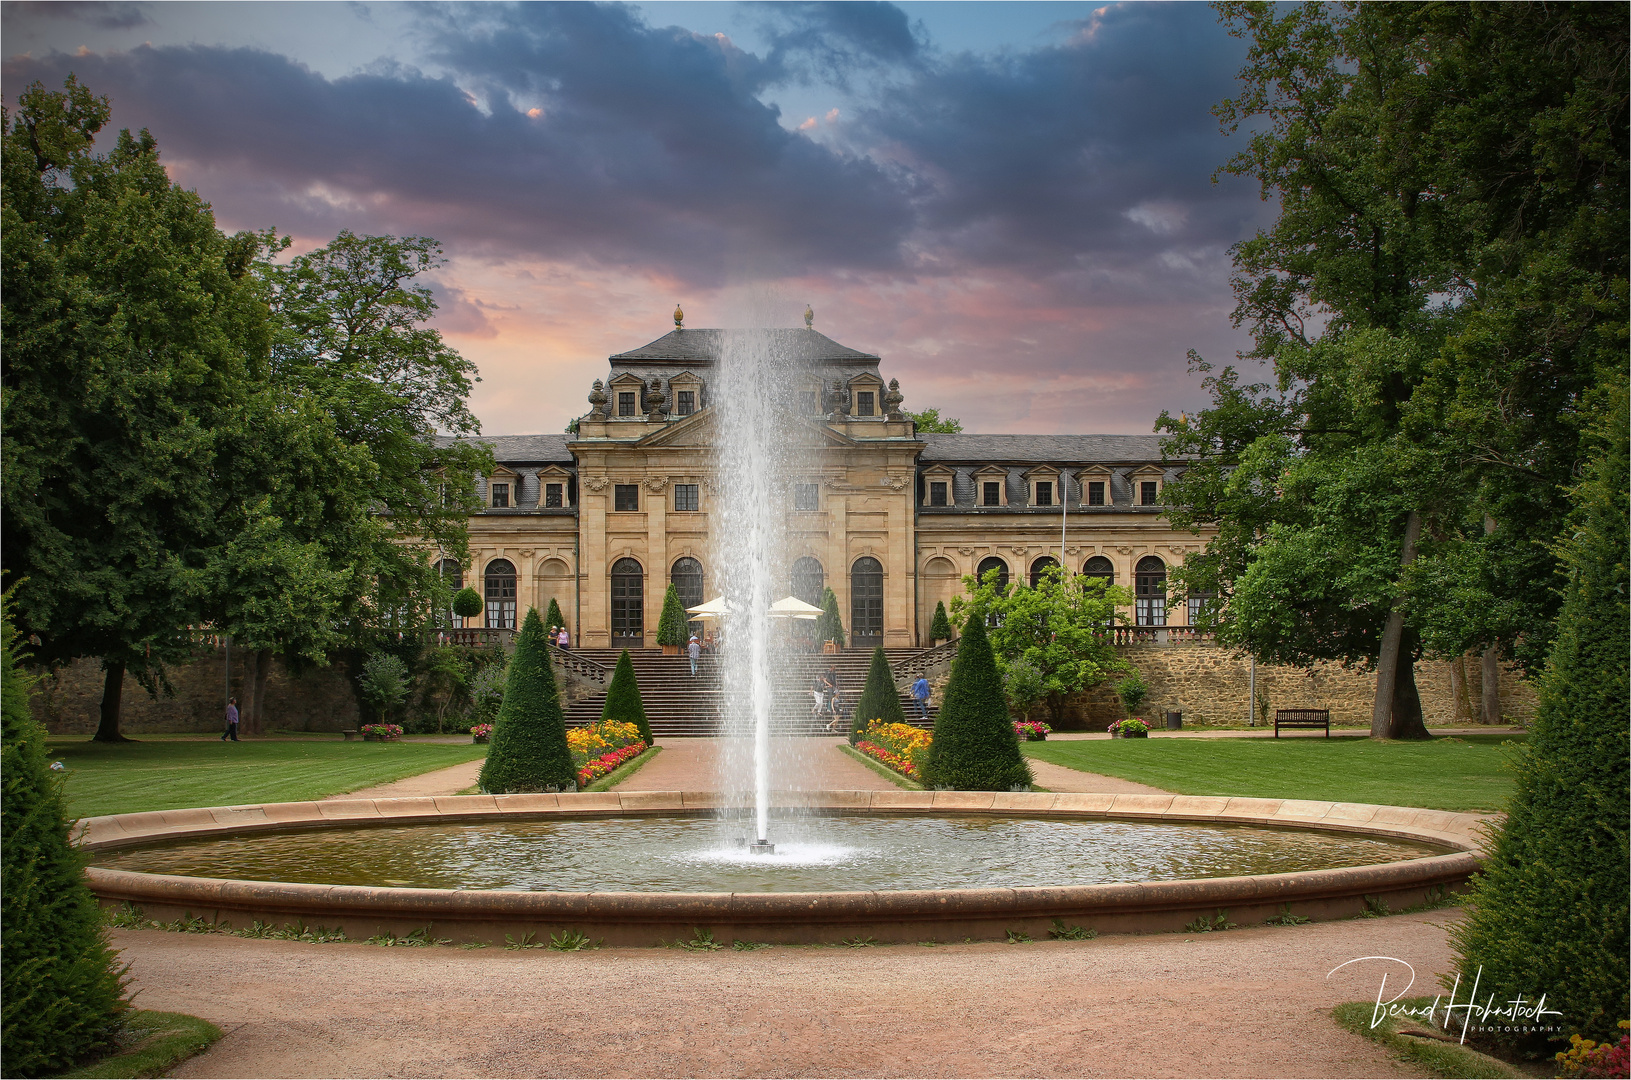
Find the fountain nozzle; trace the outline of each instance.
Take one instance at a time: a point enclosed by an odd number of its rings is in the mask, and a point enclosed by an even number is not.
[[[770,855],[775,853],[775,845],[767,840],[763,839],[757,839],[746,843],[746,849],[750,854],[761,855]]]

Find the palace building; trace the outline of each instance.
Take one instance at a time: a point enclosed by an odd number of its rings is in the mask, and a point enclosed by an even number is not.
[[[1070,569],[1131,587],[1137,596],[1127,620],[1145,626],[1188,625],[1199,599],[1175,603],[1167,587],[1167,569],[1202,547],[1206,538],[1172,529],[1162,511],[1162,491],[1183,465],[1163,460],[1157,436],[920,434],[901,408],[899,381],[883,379],[879,356],[845,347],[813,329],[774,330],[776,348],[806,374],[791,399],[805,416],[809,470],[789,493],[789,593],[817,604],[824,586],[834,589],[852,646],[925,647],[935,607],[963,591],[962,577],[996,569],[1009,580],[1031,580],[1063,555]],[[709,562],[715,461],[708,396],[724,332],[685,328],[677,311],[675,329],[641,348],[611,356],[607,378],[595,381],[575,434],[485,437],[498,464],[480,486],[484,509],[470,521],[470,574],[448,560],[443,572],[477,588],[486,598],[485,626],[514,629],[527,607],[558,602],[578,646],[651,647],[666,588],[672,581],[688,608],[714,596]]]

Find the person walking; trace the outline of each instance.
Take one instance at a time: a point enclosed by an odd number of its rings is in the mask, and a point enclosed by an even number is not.
[[[698,664],[701,652],[701,646],[698,638],[694,633],[690,636],[687,648],[691,674],[694,678],[698,673]]]
[[[920,718],[926,722],[929,718],[928,704],[931,691],[926,678],[920,675],[911,687],[911,694],[917,704],[920,714]]]
[[[824,674],[818,672],[811,682],[810,691],[814,701],[812,716],[822,715],[826,709],[826,690],[827,684]]]
[[[841,703],[842,689],[836,664],[828,668],[823,677],[826,684],[826,690],[831,717],[828,727],[828,731],[838,731],[842,729],[842,707]]]
[[[568,650],[570,645],[570,634],[568,629],[564,626],[560,628],[557,639],[557,647],[563,650]]]
[[[238,735],[240,716],[235,697],[229,697],[225,716],[226,728],[220,741],[239,741]]]

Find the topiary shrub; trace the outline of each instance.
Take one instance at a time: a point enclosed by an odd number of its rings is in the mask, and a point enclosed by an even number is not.
[[[844,631],[839,612],[836,596],[831,587],[824,588],[821,605],[822,613],[816,621],[816,637],[821,642],[834,641],[840,648],[845,644]]]
[[[357,681],[364,698],[375,710],[378,718],[381,722],[389,721],[392,712],[407,696],[411,683],[408,666],[395,654],[385,653],[370,658],[364,665]]]
[[[80,876],[86,859],[69,844],[69,824],[58,778],[49,769],[43,728],[32,716],[27,693],[31,681],[18,669],[15,634],[8,615],[0,625],[0,785],[4,785],[0,808],[0,927],[0,998],[3,1002],[3,1031],[0,1046],[7,1076],[32,1077],[59,1072],[112,1038],[128,1008],[121,970],[105,938],[99,907]]]
[[[874,651],[866,680],[853,714],[849,739],[852,744],[858,741],[869,723],[879,721],[885,724],[906,722],[890,669],[882,647],[877,647]]]
[[[966,622],[936,721],[923,779],[925,787],[964,790],[1029,790],[1032,774],[1022,755],[1009,715],[1002,682],[984,626],[983,613],[976,611]]]
[[[676,586],[671,583],[667,588],[658,626],[657,641],[659,645],[676,647],[687,645],[689,635],[686,613],[678,597]]]
[[[1515,792],[1490,856],[1468,895],[1468,917],[1451,931],[1451,940],[1458,952],[1463,991],[1478,977],[1480,1001],[1493,992],[1496,1002],[1545,994],[1548,1008],[1561,1010],[1559,1042],[1574,1032],[1599,1042],[1618,1041],[1616,1022],[1628,1014],[1627,804],[1631,797],[1626,749],[1628,712],[1631,708],[1626,666],[1628,509],[1626,396],[1623,382],[1615,391],[1615,416],[1583,482],[1575,489],[1577,530],[1559,548],[1568,580],[1529,741],[1515,756]]]
[[[535,607],[529,609],[509,664],[503,698],[490,739],[490,748],[478,781],[484,793],[540,792],[552,787],[560,791],[575,790],[576,773],[566,738],[565,723],[548,654],[544,627]]]
[[[1135,670],[1116,683],[1114,687],[1128,716],[1137,716],[1148,696],[1149,687],[1139,672]]]
[[[556,599],[552,597],[549,603],[545,620],[546,629],[552,627],[565,627],[565,622]]]
[[[950,640],[954,635],[943,601],[937,604],[931,625],[930,636],[932,640],[941,641]]]
[[[629,652],[625,648],[619,657],[603,708],[602,720],[614,720],[635,724],[649,747],[655,744],[643,704]]]
[[[484,607],[484,603],[480,594],[472,587],[465,587],[455,593],[452,603],[452,611],[461,618],[473,618],[482,614]]]

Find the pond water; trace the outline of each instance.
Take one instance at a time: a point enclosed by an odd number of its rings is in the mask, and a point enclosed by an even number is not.
[[[752,826],[709,818],[667,817],[544,820],[332,829],[183,840],[104,852],[93,860],[97,866],[142,872],[269,881],[428,888],[549,891],[736,892],[842,891],[1073,885],[1282,873],[1381,863],[1444,854],[1447,849],[1402,840],[1309,830],[1126,821],[1037,819],[971,815],[947,817],[830,816],[772,822],[775,855],[751,855],[730,841]]]

